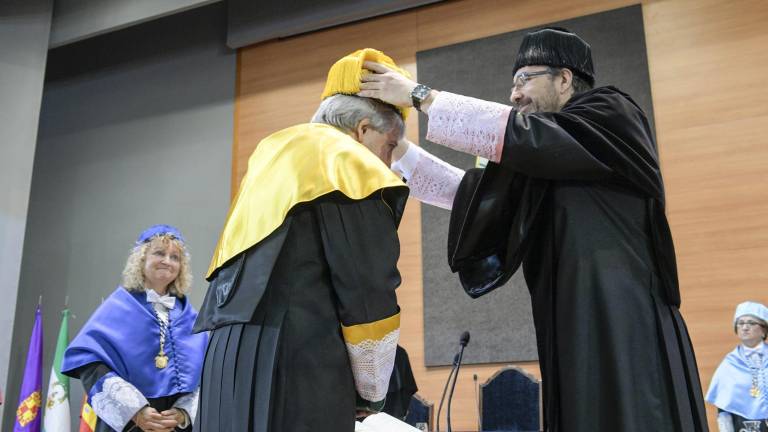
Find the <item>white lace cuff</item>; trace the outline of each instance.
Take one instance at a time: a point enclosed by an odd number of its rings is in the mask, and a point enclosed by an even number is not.
[[[407,180],[409,180],[412,176],[420,157],[421,152],[426,152],[422,149],[414,144],[410,144],[407,150],[403,156],[392,164],[391,168],[394,172]]]
[[[175,407],[184,410],[185,417],[189,423],[186,425],[179,425],[182,429],[186,427],[190,424],[194,423],[195,417],[197,412],[199,397],[199,387],[193,392],[180,397],[173,405]]]
[[[399,325],[400,313],[391,317],[375,322],[346,327],[342,325],[342,332],[345,340],[355,382],[356,390],[363,399],[374,402],[385,400],[392,371],[394,366],[395,355],[399,336]]]
[[[732,416],[730,413],[722,411],[718,414],[717,419],[718,428],[719,432],[735,432]]]
[[[483,157],[491,161],[500,162],[507,122],[512,108],[505,105],[441,91],[430,106],[427,139],[455,150]]]
[[[90,397],[92,407],[95,414],[103,421],[113,429],[118,431],[122,431],[126,425],[140,409],[149,404],[147,400],[137,388],[112,372],[105,375],[92,387],[92,391],[96,390]]]
[[[424,203],[450,210],[459,185],[465,173],[464,171],[447,163],[419,147],[411,145],[401,160],[409,156],[416,161],[414,167],[406,177],[411,196]]]

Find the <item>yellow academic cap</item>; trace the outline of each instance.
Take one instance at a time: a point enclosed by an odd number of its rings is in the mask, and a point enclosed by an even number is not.
[[[362,76],[368,71],[362,68],[364,61],[371,61],[380,63],[410,78],[411,76],[407,71],[401,68],[388,56],[382,52],[371,48],[365,48],[354,52],[338,60],[329,70],[325,88],[321,96],[321,100],[336,94],[341,94],[354,95],[360,91],[360,84]],[[401,106],[396,108],[398,108],[403,118],[407,117],[409,107]]]

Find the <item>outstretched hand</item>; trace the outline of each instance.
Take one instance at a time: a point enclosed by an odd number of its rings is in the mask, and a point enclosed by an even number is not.
[[[361,91],[357,93],[357,96],[375,98],[387,103],[397,106],[403,106],[408,107],[412,106],[411,94],[412,90],[416,87],[417,83],[382,64],[369,61],[365,61],[362,66],[370,72],[362,76],[360,87]]]

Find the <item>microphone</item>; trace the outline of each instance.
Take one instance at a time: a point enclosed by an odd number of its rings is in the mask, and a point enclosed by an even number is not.
[[[447,428],[448,432],[452,432],[451,419],[451,404],[457,379],[463,356],[464,349],[466,348],[470,339],[470,333],[466,331],[462,333],[460,340],[461,349],[458,355],[458,360],[456,364],[456,371],[454,375],[453,383],[448,397],[447,420]]]
[[[467,346],[470,339],[470,335],[469,331],[464,331],[461,336],[460,339],[460,344],[462,347],[466,347]]]

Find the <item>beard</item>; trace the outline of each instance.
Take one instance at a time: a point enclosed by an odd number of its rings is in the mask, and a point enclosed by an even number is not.
[[[547,86],[541,94],[532,98],[526,98],[514,107],[520,112],[525,114],[551,112],[556,112],[560,110],[559,98],[553,84],[552,86]]]

